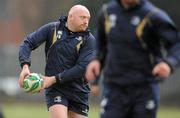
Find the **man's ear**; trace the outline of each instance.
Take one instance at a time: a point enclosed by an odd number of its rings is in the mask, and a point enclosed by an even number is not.
[[[71,13],[68,18],[71,19],[72,19],[73,15]]]

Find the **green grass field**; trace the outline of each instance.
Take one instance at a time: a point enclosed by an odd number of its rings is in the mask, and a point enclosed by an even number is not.
[[[4,104],[3,107],[3,111],[5,115],[5,118],[49,118],[48,115],[48,113],[46,109],[46,106],[42,104],[36,104],[32,103],[34,104]],[[161,107],[158,113],[158,117],[156,118],[180,118],[180,108],[176,108],[170,107],[172,108],[165,107]],[[91,105],[90,107],[90,111],[89,118],[98,118],[100,109],[96,106]]]

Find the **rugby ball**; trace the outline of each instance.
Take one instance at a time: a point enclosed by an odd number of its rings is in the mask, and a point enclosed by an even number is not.
[[[25,91],[26,92],[32,93],[36,93],[40,91],[43,85],[43,79],[42,79],[40,74],[34,73],[29,74],[24,80],[23,83],[23,88]]]

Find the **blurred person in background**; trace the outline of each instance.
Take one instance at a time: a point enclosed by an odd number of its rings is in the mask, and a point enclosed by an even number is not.
[[[102,69],[103,69],[104,81],[104,85],[103,98],[101,104],[102,109],[101,112],[101,118],[156,118],[160,95],[159,90],[159,81],[168,78],[176,69],[180,64],[180,39],[177,28],[165,11],[159,9],[147,0],[111,0],[108,4],[104,4],[99,12],[98,20],[97,25],[96,56],[90,63],[87,67],[86,73],[86,77],[88,81],[92,81],[100,75]],[[97,92],[97,86],[93,86],[95,91]]]
[[[45,89],[46,102],[51,118],[88,118],[89,105],[88,100],[90,90],[86,80],[84,79],[86,66],[90,61],[92,57],[93,51],[93,47],[94,37],[88,29],[88,26],[90,18],[90,13],[88,9],[84,6],[80,5],[74,5],[70,10],[67,17],[65,16],[60,17],[59,21],[55,22],[49,23],[43,26],[36,31],[28,35],[22,43],[20,47],[19,54],[19,59],[22,69],[19,78],[19,85],[23,88],[23,81],[27,75],[31,73],[30,69],[31,61],[30,59],[31,51],[35,49],[39,46],[44,42],[46,43],[45,48],[46,57],[46,61],[45,76],[41,78],[44,80],[43,84],[43,89]]]
[[[4,118],[4,116],[0,107],[0,118]]]

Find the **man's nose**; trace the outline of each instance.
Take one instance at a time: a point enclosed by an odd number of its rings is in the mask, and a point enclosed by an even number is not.
[[[87,18],[85,18],[84,21],[85,24],[88,24],[89,23],[89,19]]]

